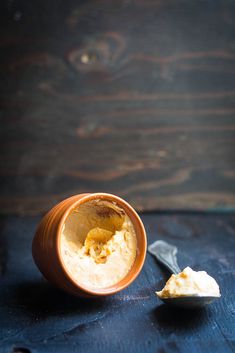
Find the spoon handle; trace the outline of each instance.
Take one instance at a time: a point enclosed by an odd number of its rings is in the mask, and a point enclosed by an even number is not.
[[[156,259],[166,267],[170,272],[174,274],[178,274],[181,270],[178,265],[176,256],[177,252],[177,247],[170,244],[164,241],[160,240],[158,240],[152,244],[148,247],[148,251],[153,255],[154,255]]]

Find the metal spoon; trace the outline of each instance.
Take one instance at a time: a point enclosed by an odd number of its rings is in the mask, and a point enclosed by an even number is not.
[[[173,274],[177,274],[181,272],[181,270],[178,265],[176,255],[178,250],[176,246],[171,245],[163,240],[156,241],[148,247],[148,251],[162,264]],[[220,298],[216,296],[209,296],[191,295],[191,296],[163,298],[159,297],[164,303],[169,304],[173,306],[184,308],[199,308],[211,303],[216,299]]]

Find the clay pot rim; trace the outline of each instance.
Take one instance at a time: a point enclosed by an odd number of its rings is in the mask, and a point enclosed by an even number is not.
[[[136,278],[139,274],[143,266],[145,260],[147,247],[147,238],[144,226],[138,214],[126,201],[119,197],[115,195],[108,193],[99,192],[95,193],[86,193],[81,199],[74,201],[74,203],[66,209],[59,223],[56,233],[56,249],[57,257],[59,261],[64,274],[69,281],[73,283],[73,285],[83,292],[89,295],[96,296],[104,296],[111,295],[122,290],[131,284]],[[118,206],[122,207],[128,216],[134,216],[140,230],[139,233],[141,233],[143,237],[143,248],[137,253],[136,258],[132,266],[133,268],[138,256],[139,260],[139,265],[129,280],[125,280],[129,273],[117,283],[111,286],[103,288],[99,288],[95,289],[88,288],[80,284],[73,279],[67,270],[62,257],[61,252],[60,244],[62,229],[66,219],[69,215],[72,210],[78,206],[94,199],[103,199],[109,201],[116,201]],[[134,223],[132,222],[136,232],[138,231]],[[138,238],[137,240],[137,249],[138,247]],[[123,284],[119,283],[123,282]]]

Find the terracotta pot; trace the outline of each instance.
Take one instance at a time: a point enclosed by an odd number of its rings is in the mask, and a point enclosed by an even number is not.
[[[142,222],[133,208],[126,202],[122,199],[112,194],[100,193],[94,193],[90,194],[80,194],[67,198],[55,206],[44,216],[39,225],[33,240],[32,251],[34,260],[39,269],[46,279],[64,290],[76,296],[100,296],[113,294],[125,288],[133,282],[140,272],[143,266],[146,254],[147,243],[145,230]],[[84,203],[96,199],[104,199],[108,201],[115,201],[117,205],[123,209],[129,217],[134,227],[137,239],[137,252],[135,262],[127,275],[118,283],[109,287],[101,288],[94,290],[88,289],[72,279],[65,266],[61,254],[60,243],[60,239],[63,225],[66,219],[73,209]]]

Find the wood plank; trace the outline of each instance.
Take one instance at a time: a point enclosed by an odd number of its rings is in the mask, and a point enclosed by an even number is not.
[[[123,197],[139,210],[170,209],[224,210],[235,208],[235,101],[235,53],[233,40],[235,32],[235,5],[229,1],[206,2],[187,3],[183,1],[137,1],[129,3],[122,1],[92,1],[80,2],[70,1],[51,1],[43,6],[38,0],[33,6],[29,3],[9,3],[1,12],[1,25],[0,44],[1,48],[0,67],[1,86],[0,91],[1,122],[0,193],[0,213],[25,214],[36,214],[44,212],[58,201],[73,194],[86,191],[102,191],[114,193]]]

